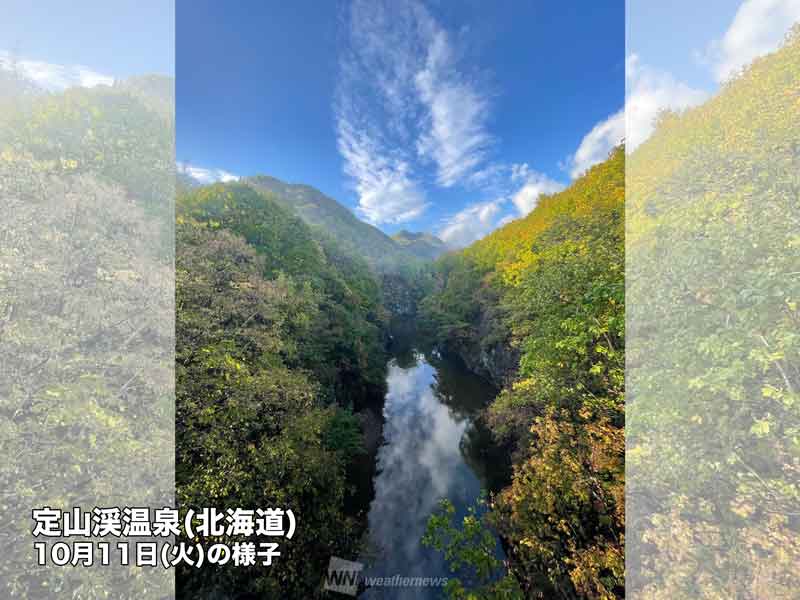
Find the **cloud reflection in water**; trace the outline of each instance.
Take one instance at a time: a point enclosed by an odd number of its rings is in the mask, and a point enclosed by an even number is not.
[[[469,415],[474,410],[452,409],[442,403],[433,390],[438,371],[419,354],[416,365],[403,369],[392,360],[387,377],[388,389],[384,407],[384,444],[378,451],[378,473],[375,479],[375,497],[369,509],[370,549],[377,554],[368,558],[367,576],[441,577],[451,575],[441,553],[422,546],[421,541],[428,519],[441,498],[448,497],[460,512],[475,502],[480,493],[481,483],[462,455],[460,443],[471,422]],[[365,598],[435,598],[441,596],[442,588],[381,588],[366,591]],[[457,403],[458,399],[449,398],[448,403]]]

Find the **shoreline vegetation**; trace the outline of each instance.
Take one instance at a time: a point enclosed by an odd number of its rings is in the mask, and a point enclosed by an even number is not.
[[[489,512],[480,520],[477,510],[461,524],[452,522],[452,506],[444,503],[440,512],[431,518],[426,542],[447,552],[455,564],[471,566],[474,572],[472,586],[455,580],[448,583],[452,598],[611,598],[624,597],[624,343],[625,320],[624,241],[625,153],[620,145],[605,162],[595,166],[564,191],[541,198],[533,211],[459,252],[440,258],[435,264],[434,288],[421,303],[421,322],[445,348],[462,356],[472,369],[487,374],[503,389],[485,413],[490,430],[510,454],[513,472],[509,484],[489,500]],[[489,526],[501,534],[509,556],[510,575],[488,552]]]
[[[385,311],[381,308],[378,283],[363,263],[338,251],[332,243],[320,243],[306,224],[271,199],[269,194],[238,183],[213,185],[185,191],[178,196],[176,236],[176,438],[176,485],[180,508],[197,507],[275,506],[291,508],[302,523],[293,539],[281,545],[280,568],[179,569],[178,588],[182,597],[249,592],[271,597],[312,597],[317,593],[330,556],[354,556],[365,523],[347,509],[352,486],[346,471],[365,451],[359,422],[352,408],[383,391],[386,356],[384,349]]]
[[[7,451],[22,462],[5,467],[15,514],[25,514],[46,489],[52,505],[73,506],[112,490],[125,501],[164,506],[174,491],[153,485],[172,455],[171,372],[171,294],[164,295],[175,265],[175,491],[180,508],[274,506],[292,508],[301,524],[274,567],[178,569],[178,597],[318,598],[330,556],[357,557],[366,524],[351,472],[375,447],[376,414],[366,443],[363,409],[383,397],[391,317],[417,320],[432,342],[502,389],[483,416],[511,465],[510,481],[467,519],[456,523],[446,502],[432,517],[424,541],[473,576],[447,583],[452,598],[620,598],[628,596],[729,598],[744,586],[750,598],[792,598],[800,553],[798,546],[798,405],[800,350],[797,263],[800,32],[796,29],[780,50],[756,61],[701,107],[660,116],[654,135],[627,158],[622,145],[560,193],[542,196],[533,211],[461,251],[442,254],[437,240],[406,231],[395,239],[366,229],[331,199],[317,198],[320,211],[300,214],[268,178],[198,187],[179,179],[174,209],[174,98],[170,79],[146,77],[95,88],[45,93],[7,77],[1,114],[0,180],[8,188],[18,221],[4,228],[3,273],[9,293],[0,303],[8,344],[1,363],[9,375],[1,426],[10,433]],[[44,586],[65,597],[105,587],[137,598],[154,585],[129,569],[110,584],[81,569],[28,573],[28,557],[15,554],[2,569],[15,596],[35,596]],[[501,565],[488,556],[488,527],[502,535],[509,562]],[[626,539],[626,457],[629,499],[638,519]],[[51,472],[54,465],[68,465],[47,481],[25,482],[21,474]],[[127,457],[135,476],[121,477],[118,463]],[[15,523],[8,528],[15,541],[30,534]],[[354,242],[362,238],[375,244],[363,253]],[[626,383],[629,449],[625,455]],[[687,569],[671,570],[688,553]],[[141,370],[155,356],[162,367]],[[48,223],[46,236],[30,225]]]
[[[468,593],[529,595],[551,591],[618,594],[622,588],[622,494],[623,444],[622,358],[624,317],[623,245],[624,151],[621,147],[566,191],[543,199],[535,211],[466,249],[404,272],[384,273],[342,251],[330,237],[319,233],[261,187],[231,183],[184,189],[177,201],[178,488],[182,506],[286,502],[299,514],[314,514],[298,538],[287,545],[285,568],[264,573],[181,573],[181,587],[198,594],[209,585],[297,596],[314,593],[330,555],[352,556],[363,532],[363,514],[348,509],[348,473],[364,455],[359,409],[382,392],[390,317],[418,318],[430,341],[461,357],[471,369],[507,385],[487,411],[485,419],[515,467],[510,484],[495,497],[486,524],[500,532],[510,553],[513,575],[497,575],[503,565],[481,566],[485,587]],[[385,298],[387,277],[405,298],[401,303]],[[461,538],[461,547],[475,555],[473,532]],[[447,588],[454,598],[467,593],[456,578]],[[574,469],[567,475],[561,465],[565,460]],[[532,474],[552,473],[550,480]],[[559,544],[557,553],[544,549]],[[569,538],[566,531],[584,532]]]

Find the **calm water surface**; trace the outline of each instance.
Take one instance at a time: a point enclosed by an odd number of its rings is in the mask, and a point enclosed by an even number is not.
[[[366,564],[364,575],[368,577],[435,577],[452,576],[440,552],[422,546],[421,541],[429,517],[443,497],[454,503],[459,521],[480,496],[481,490],[495,487],[502,467],[493,461],[489,434],[476,418],[477,414],[496,394],[496,390],[481,379],[468,372],[458,361],[434,354],[428,357],[412,350],[393,359],[389,364],[387,380],[388,389],[383,408],[384,423],[384,441],[377,454],[377,470],[373,480],[374,494],[368,513],[368,548],[360,560]],[[442,588],[376,588],[366,590],[361,598],[442,598]],[[497,554],[503,556],[498,542]]]

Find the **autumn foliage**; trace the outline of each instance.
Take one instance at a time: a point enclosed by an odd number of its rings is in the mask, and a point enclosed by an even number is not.
[[[800,29],[795,28],[780,50],[759,59],[723,86],[719,94],[703,105],[680,114],[664,113],[653,136],[630,156],[627,169],[628,283],[628,474],[629,530],[628,595],[633,598],[785,599],[797,597],[797,574],[800,570],[800,402],[800,311],[800,235]]]
[[[445,345],[459,352],[474,346],[489,358],[499,345],[512,345],[520,353],[519,365],[510,375],[511,382],[488,409],[488,420],[497,438],[513,450],[513,475],[510,484],[494,498],[489,520],[509,543],[511,565],[525,597],[565,597],[608,598],[622,597],[624,588],[624,222],[624,148],[618,147],[604,163],[597,165],[563,192],[542,198],[528,217],[514,221],[458,254],[439,261],[439,289],[424,302],[425,317]],[[498,592],[485,590],[486,598]]]

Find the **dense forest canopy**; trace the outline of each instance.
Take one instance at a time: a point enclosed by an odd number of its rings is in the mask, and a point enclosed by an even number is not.
[[[7,217],[0,221],[0,447],[9,460],[0,467],[0,483],[4,491],[0,506],[6,553],[0,576],[3,597],[141,597],[151,590],[171,585],[171,576],[162,571],[130,569],[119,565],[93,568],[41,568],[34,559],[29,516],[33,508],[47,505],[69,511],[72,506],[166,506],[174,495],[173,382],[173,242],[174,168],[171,78],[149,78],[160,91],[160,101],[133,82],[50,94],[13,74],[0,71],[0,191]],[[156,111],[156,103],[170,111]]]
[[[513,472],[511,483],[494,498],[487,519],[508,542],[513,573],[520,586],[518,597],[622,597],[624,588],[624,203],[625,149],[618,147],[605,162],[596,166],[561,193],[543,197],[527,217],[510,223],[457,254],[438,260],[435,291],[423,300],[422,319],[443,345],[463,355],[507,386],[487,410],[490,427],[512,454]],[[477,523],[465,521],[463,530],[455,534],[444,513],[433,520],[429,541],[457,555],[476,557],[464,539],[475,539]],[[453,596],[491,598],[513,593],[507,576],[474,590],[452,586]]]
[[[800,33],[796,30],[781,50],[758,60],[701,107],[660,116],[654,135],[627,158],[622,145],[560,193],[543,196],[531,212],[459,252],[446,253],[439,239],[406,231],[388,237],[313,188],[264,177],[205,186],[180,178],[176,208],[172,81],[147,76],[108,86],[49,94],[3,73],[0,86],[9,90],[0,113],[0,186],[15,219],[0,227],[0,313],[3,452],[23,459],[3,466],[3,515],[20,514],[45,497],[54,506],[73,506],[91,497],[101,504],[169,504],[172,491],[164,471],[175,443],[175,481],[180,508],[286,507],[298,514],[298,529],[273,568],[179,569],[179,592],[186,597],[245,593],[304,599],[317,594],[330,556],[357,556],[365,519],[354,510],[349,471],[364,451],[360,406],[383,393],[390,317],[418,313],[422,331],[503,389],[484,413],[490,429],[511,460],[511,475],[505,486],[459,524],[447,503],[432,519],[424,542],[442,550],[455,565],[475,567],[472,586],[453,578],[448,588],[454,598],[613,598],[630,597],[700,597],[793,598],[798,568],[800,326],[800,213]],[[24,555],[13,552],[4,569],[11,594],[33,596],[44,587],[65,596],[101,595],[105,583],[95,571],[26,572]],[[175,435],[163,424],[172,414],[172,311],[175,316]],[[124,572],[118,575],[133,598],[153,583]],[[495,559],[491,526],[505,541],[510,570]],[[28,541],[28,529],[9,519],[3,526],[13,541]],[[626,540],[626,392],[628,397],[627,518],[636,521]],[[52,465],[67,465],[46,481],[31,481],[26,474],[52,471]]]
[[[349,209],[311,186],[299,184],[288,184],[273,177],[261,175],[248,178],[244,181],[259,190],[269,192],[274,200],[301,218],[317,235],[334,240],[343,251],[361,258],[378,273],[395,274],[399,273],[408,274],[413,273],[429,261],[446,251],[443,241],[429,234],[418,234],[412,238],[407,231],[405,236],[390,237],[376,227],[358,219]]]
[[[800,556],[800,404],[797,399],[800,388],[800,267],[800,30],[796,27],[781,49],[758,60],[725,85],[715,98],[682,114],[664,113],[653,135],[629,157],[627,173],[628,281],[628,492],[630,517],[636,525],[627,539],[630,550],[628,595],[634,598],[796,598]]]
[[[231,183],[186,190],[178,197],[176,242],[177,346],[176,379],[177,492],[181,507],[290,507],[300,519],[296,537],[282,544],[280,562],[272,568],[179,571],[181,594],[251,592],[273,597],[310,597],[318,590],[330,555],[349,556],[355,553],[363,525],[348,512],[347,466],[362,450],[362,433],[351,409],[361,398],[382,394],[385,359],[383,344],[384,317],[377,281],[365,264],[342,252],[331,242],[321,243],[304,222],[277,203],[272,195],[245,184]]]

